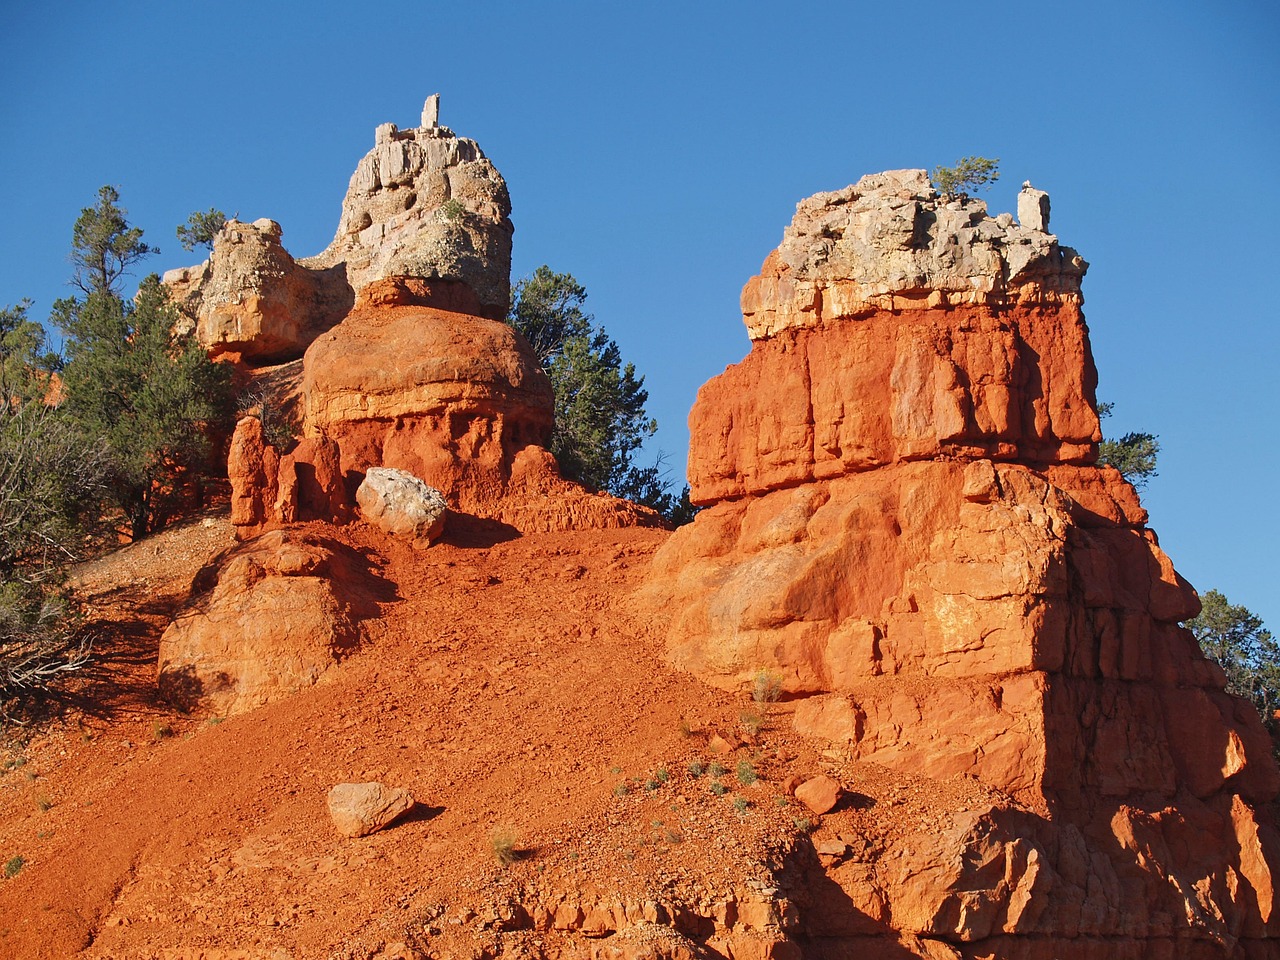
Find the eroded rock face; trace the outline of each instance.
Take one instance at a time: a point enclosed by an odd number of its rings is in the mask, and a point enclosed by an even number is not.
[[[1280,847],[1268,807],[1280,788],[1269,739],[1252,707],[1225,694],[1223,677],[1179,623],[1199,612],[1198,598],[1161,549],[1131,486],[1096,461],[1095,372],[1079,302],[1083,261],[1048,234],[1048,198],[1027,186],[1019,200],[1021,226],[974,203],[939,201],[921,171],[898,171],[802,202],[782,244],[743,293],[744,318],[754,341],[750,356],[703,387],[690,417],[692,499],[708,506],[658,552],[643,597],[665,626],[672,660],[720,687],[743,690],[762,668],[777,672],[795,703],[795,727],[840,754],[935,779],[972,776],[1012,798],[1009,808],[979,813],[950,832],[914,836],[873,864],[830,869],[850,901],[900,934],[963,944],[963,955],[1052,956],[1081,936],[1103,938],[1121,956],[1179,947],[1182,952],[1269,949]]]
[[[410,278],[430,282],[423,290],[440,298],[437,305],[499,320],[508,312],[511,239],[510,202],[505,181],[473,140],[458,137],[437,122],[434,111],[424,111],[422,127],[402,131],[387,123],[376,128],[374,148],[358,163],[344,199],[336,237],[322,254],[296,261],[281,244],[281,225],[263,218],[250,224],[229,220],[216,239],[210,259],[200,265],[166,272],[164,279],[195,337],[213,353],[234,353],[251,363],[296,359],[319,334],[340,322],[364,287],[389,278]]]
[[[196,583],[191,603],[167,629],[160,640],[158,678],[161,696],[183,709],[201,709],[223,716],[242,713],[312,685],[361,640],[361,621],[378,613],[379,584],[360,555],[344,545],[311,534],[289,531],[271,531],[221,559],[210,583]]]
[[[742,313],[753,341],[793,329],[870,315],[882,310],[899,312],[962,305],[1060,304],[1080,302],[1080,282],[1088,266],[1073,249],[1060,246],[1048,232],[1048,197],[1026,185],[1019,209],[1025,221],[1018,225],[1010,214],[988,218],[985,202],[974,199],[946,200],[933,189],[925,170],[902,170],[864,176],[857,184],[802,200],[781,244],[766,261],[760,275],[748,282],[742,293]]]
[[[353,476],[378,466],[404,470],[442,493],[453,510],[498,520],[525,532],[658,524],[657,514],[613,497],[594,495],[562,479],[548,450],[555,408],[551,386],[524,339],[505,323],[433,306],[446,295],[415,281],[397,279],[370,284],[346,320],[313,342],[304,357],[305,435],[334,441],[341,452],[341,471]]]
[[[215,239],[211,258],[198,266],[167,272],[164,278],[173,299],[187,319],[197,340],[213,354],[236,353],[246,360],[258,362],[296,358],[319,333],[341,320],[353,303],[354,294],[340,265],[331,269],[310,269],[295,262],[281,243],[282,229],[275,221],[263,219],[250,223],[228,220]]]
[[[350,285],[358,291],[374,281],[397,277],[460,281],[476,293],[482,316],[500,320],[508,311],[511,240],[510,201],[505,181],[474,140],[456,136],[424,112],[423,126],[401,131],[393,124],[382,124],[376,130],[374,147],[360,160],[348,186],[335,239],[324,252],[303,262],[312,269],[344,266]]]

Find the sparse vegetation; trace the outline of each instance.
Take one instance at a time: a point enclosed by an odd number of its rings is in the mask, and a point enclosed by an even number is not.
[[[186,224],[177,226],[176,233],[182,247],[188,251],[192,251],[199,245],[211,251],[216,237],[228,218],[221,210],[211,208],[207,211],[198,211],[191,213]]]
[[[999,159],[990,159],[978,156],[963,157],[954,167],[939,166],[932,171],[931,178],[936,188],[948,199],[966,198],[970,192],[980,187],[988,187],[999,178]]]
[[[623,782],[615,785],[613,792],[614,796],[621,798],[627,796],[629,793],[629,788],[627,783]]]
[[[740,814],[744,814],[751,806],[751,802],[744,797],[739,796],[734,798],[733,803],[734,809]]]
[[[689,763],[688,768],[689,774],[696,779],[701,777],[706,771],[705,765],[699,760],[695,759]]]
[[[744,709],[739,716],[740,721],[745,731],[752,737],[758,735],[765,725],[765,718],[763,714],[757,711],[749,709]]]
[[[41,796],[36,799],[36,807],[41,812],[46,812],[53,807],[53,803],[47,796]]]
[[[1129,432],[1117,440],[1103,438],[1098,449],[1098,463],[1115,467],[1127,481],[1140,490],[1144,488],[1149,480],[1157,475],[1157,460],[1160,449],[1159,439],[1156,435],[1144,432]],[[1098,403],[1099,418],[1105,419],[1111,415],[1113,407],[1112,403]]]
[[[1275,710],[1280,707],[1280,644],[1257,615],[1241,605],[1234,605],[1218,590],[1209,590],[1201,596],[1202,610],[1198,616],[1184,623],[1200,644],[1205,654],[1221,666],[1227,678],[1227,691],[1252,703],[1268,729],[1275,732],[1277,725]]]
[[[737,764],[736,775],[739,782],[744,785],[751,785],[757,782],[759,778],[751,762],[746,760],[742,760]]]
[[[710,789],[711,793],[717,796],[722,796],[728,792],[728,788],[723,784],[719,782],[714,782],[710,784]]]
[[[708,772],[712,777],[718,777],[722,776],[728,772],[728,768],[717,761],[711,763]]]
[[[4,876],[8,879],[15,877],[21,870],[25,863],[24,857],[16,855],[7,861],[4,867]]]
[[[464,216],[466,209],[463,203],[455,198],[450,198],[443,203],[438,209],[442,219],[449,222],[455,221],[460,219]]]
[[[518,839],[517,835],[513,828],[505,826],[494,828],[490,836],[490,850],[495,860],[504,867],[516,862],[520,858],[520,853],[517,847]]]
[[[152,737],[154,741],[158,742],[166,739],[172,736],[174,731],[171,726],[163,721],[156,720],[152,726]]]
[[[664,784],[668,782],[670,776],[669,771],[665,766],[657,770],[655,774],[655,779]]]

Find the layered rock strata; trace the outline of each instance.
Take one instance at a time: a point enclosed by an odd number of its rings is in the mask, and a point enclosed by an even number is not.
[[[949,940],[963,956],[1143,955],[1154,950],[1182,956],[1266,952],[1279,931],[1273,878],[1280,851],[1269,808],[1280,787],[1267,736],[1251,706],[1224,693],[1224,677],[1179,624],[1199,611],[1198,598],[1161,550],[1133,490],[1113,468],[1096,466],[1095,374],[1078,286],[1086,264],[1048,232],[1048,198],[1026,186],[1019,202],[1022,225],[971,200],[943,200],[920,171],[896,171],[802,202],[781,246],[743,292],[743,314],[753,341],[750,356],[703,387],[690,417],[692,498],[707,508],[671,538],[655,559],[644,599],[663,617],[673,661],[724,688],[744,687],[763,667],[778,673],[795,705],[795,726],[838,754],[937,779],[975,777],[1013,800],[944,835],[917,837],[907,847],[832,876],[855,904],[877,904],[873,922],[831,937],[896,933]]]

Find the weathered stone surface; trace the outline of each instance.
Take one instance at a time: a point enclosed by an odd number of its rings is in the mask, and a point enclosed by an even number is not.
[[[1059,308],[1021,307],[1000,311],[984,306],[877,313],[869,317],[784,332],[756,344],[749,356],[700,388],[689,422],[693,438],[688,462],[693,502],[705,503],[861,472],[897,462],[944,458],[989,459],[1035,463],[1090,463],[1101,435],[1093,402],[1097,376],[1088,347],[1087,329],[1075,302]]]
[[[425,547],[440,536],[444,529],[447,505],[441,493],[405,471],[382,467],[372,467],[367,472],[355,496],[363,517],[390,535],[407,537],[417,546]]]
[[[336,443],[322,436],[304,439],[283,457],[264,440],[260,420],[249,415],[240,420],[231,440],[228,462],[228,477],[231,488],[231,521],[238,539],[247,540],[285,524],[308,520],[344,521],[349,515],[349,506]]]
[[[381,829],[412,808],[415,802],[410,792],[406,789],[389,787],[377,782],[345,783],[335,785],[327,794],[327,809],[336,830],[342,835],[355,838],[368,835]]]
[[[797,787],[794,796],[814,813],[820,815],[828,813],[835,808],[844,794],[844,790],[839,783],[823,774],[806,780]]]
[[[641,597],[667,632],[670,660],[720,687],[743,690],[762,667],[778,673],[794,704],[794,726],[840,756],[939,781],[970,776],[1010,799],[1007,806],[957,812],[951,826],[903,837],[871,862],[828,857],[824,869],[861,916],[812,936],[880,936],[887,924],[911,950],[960,947],[962,956],[1210,956],[1278,935],[1274,876],[1280,857],[1271,804],[1280,788],[1270,740],[1252,706],[1223,692],[1224,678],[1180,623],[1199,612],[1199,600],[1160,548],[1133,489],[1113,469],[1096,467],[1095,372],[1079,302],[1083,261],[1048,234],[1048,197],[1027,187],[1019,201],[1020,227],[1006,214],[989,220],[980,204],[938,201],[919,171],[865,177],[856,187],[803,201],[782,243],[742,295],[752,354],[702,388],[690,419],[692,498],[707,507],[659,550]]]
[[[419,282],[380,281],[367,288],[345,321],[316,340],[304,358],[305,434],[330,438],[340,447],[343,473],[360,473],[378,465],[405,470],[441,492],[453,510],[498,520],[526,532],[658,524],[655,513],[609,496],[592,494],[562,479],[547,447],[553,423],[553,394],[527,343],[507,324],[424,304]],[[436,283],[433,288],[461,290]]]
[[[300,262],[313,269],[342,267],[352,288],[358,291],[374,281],[395,277],[458,281],[468,286],[478,297],[481,315],[500,320],[508,310],[511,240],[510,201],[505,181],[477,144],[438,124],[439,96],[433,94],[424,107],[421,127],[414,129],[379,128],[373,149],[359,162],[348,187],[334,241],[321,254]]]
[[[313,684],[361,639],[360,620],[377,615],[378,584],[361,556],[343,545],[313,535],[274,530],[223,557],[210,583],[196,583],[192,601],[167,629],[160,640],[158,678],[161,695],[184,709],[200,708],[221,715],[239,714]]]
[[[901,170],[869,175],[843,190],[817,194],[801,202],[780,246],[765,262],[760,276],[749,281],[742,293],[743,314],[752,340],[765,339],[786,330],[871,315],[881,310],[898,312],[962,305],[1053,304],[1080,303],[1080,280],[1088,266],[1075,251],[1057,244],[1056,238],[1033,226],[1015,224],[1011,217],[987,218],[985,202],[973,199],[944,200],[932,187],[925,170]]]
[[[365,286],[394,278],[424,281],[417,295],[447,309],[459,309],[460,299],[468,312],[501,320],[508,310],[511,239],[510,202],[505,181],[473,140],[458,137],[438,123],[438,96],[431,97],[424,108],[422,128],[402,130],[389,123],[376,127],[374,148],[360,160],[349,184],[334,241],[319,255],[295,261],[281,244],[281,225],[264,218],[249,224],[229,220],[216,239],[210,259],[201,265],[166,272],[164,280],[185,318],[185,325],[212,353],[234,353],[251,363],[298,358],[318,334],[339,323]]]
[[[354,296],[342,269],[310,269],[296,263],[281,244],[281,227],[273,221],[261,219],[250,224],[232,220],[226,223],[215,239],[211,258],[201,265],[168,272],[163,279],[199,342],[214,354],[235,353],[248,360],[257,362],[298,357],[315,336],[339,321],[353,303]]]

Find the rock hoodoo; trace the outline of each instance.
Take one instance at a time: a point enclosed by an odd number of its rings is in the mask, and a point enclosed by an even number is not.
[[[211,258],[201,265],[169,271],[163,278],[201,343],[215,353],[233,352],[253,361],[297,358],[315,337],[341,320],[362,288],[389,277],[413,277],[434,281],[433,294],[454,308],[462,297],[475,314],[500,321],[508,310],[511,239],[510,202],[505,181],[473,140],[458,137],[434,120],[438,113],[438,95],[424,111],[423,127],[401,131],[389,123],[378,126],[373,149],[359,161],[343,202],[337,234],[328,248],[317,256],[297,261],[281,246],[281,225],[264,218],[249,224],[229,220],[215,239]]]
[[[403,469],[444,494],[451,509],[501,521],[525,532],[659,523],[658,515],[615,498],[593,495],[562,479],[548,451],[554,406],[550,384],[524,340],[502,321],[508,309],[511,237],[510,204],[505,182],[477,144],[440,125],[438,95],[427,100],[419,128],[402,131],[390,123],[377,127],[374,148],[356,165],[333,243],[316,257],[295,261],[280,243],[281,227],[271,220],[226,223],[216,240],[210,261],[166,274],[165,280],[195,335],[211,352],[238,358],[255,377],[270,364],[289,369],[299,385],[302,443],[291,452],[271,448],[258,428],[243,424],[233,439],[229,472],[233,490],[233,521],[241,539],[298,520],[343,520],[352,514],[356,490],[370,467]]]
[[[702,387],[690,418],[692,499],[707,508],[669,540],[655,559],[644,599],[664,618],[672,661],[724,688],[745,687],[761,668],[778,672],[795,703],[795,727],[847,756],[938,779],[973,777],[1011,797],[1009,805],[956,817],[955,829],[902,838],[902,848],[830,875],[868,920],[809,934],[852,942],[892,932],[945,942],[965,957],[1264,955],[1277,927],[1273,874],[1280,865],[1280,843],[1268,810],[1280,787],[1267,736],[1251,707],[1223,693],[1224,678],[1179,623],[1199,611],[1198,598],[1161,550],[1132,488],[1111,468],[1097,467],[1096,377],[1079,295],[1086,264],[1048,232],[1048,196],[1025,185],[1018,201],[1021,224],[975,200],[939,198],[923,171],[894,171],[801,202],[781,244],[742,292],[743,315],[754,344],[748,357]]]

